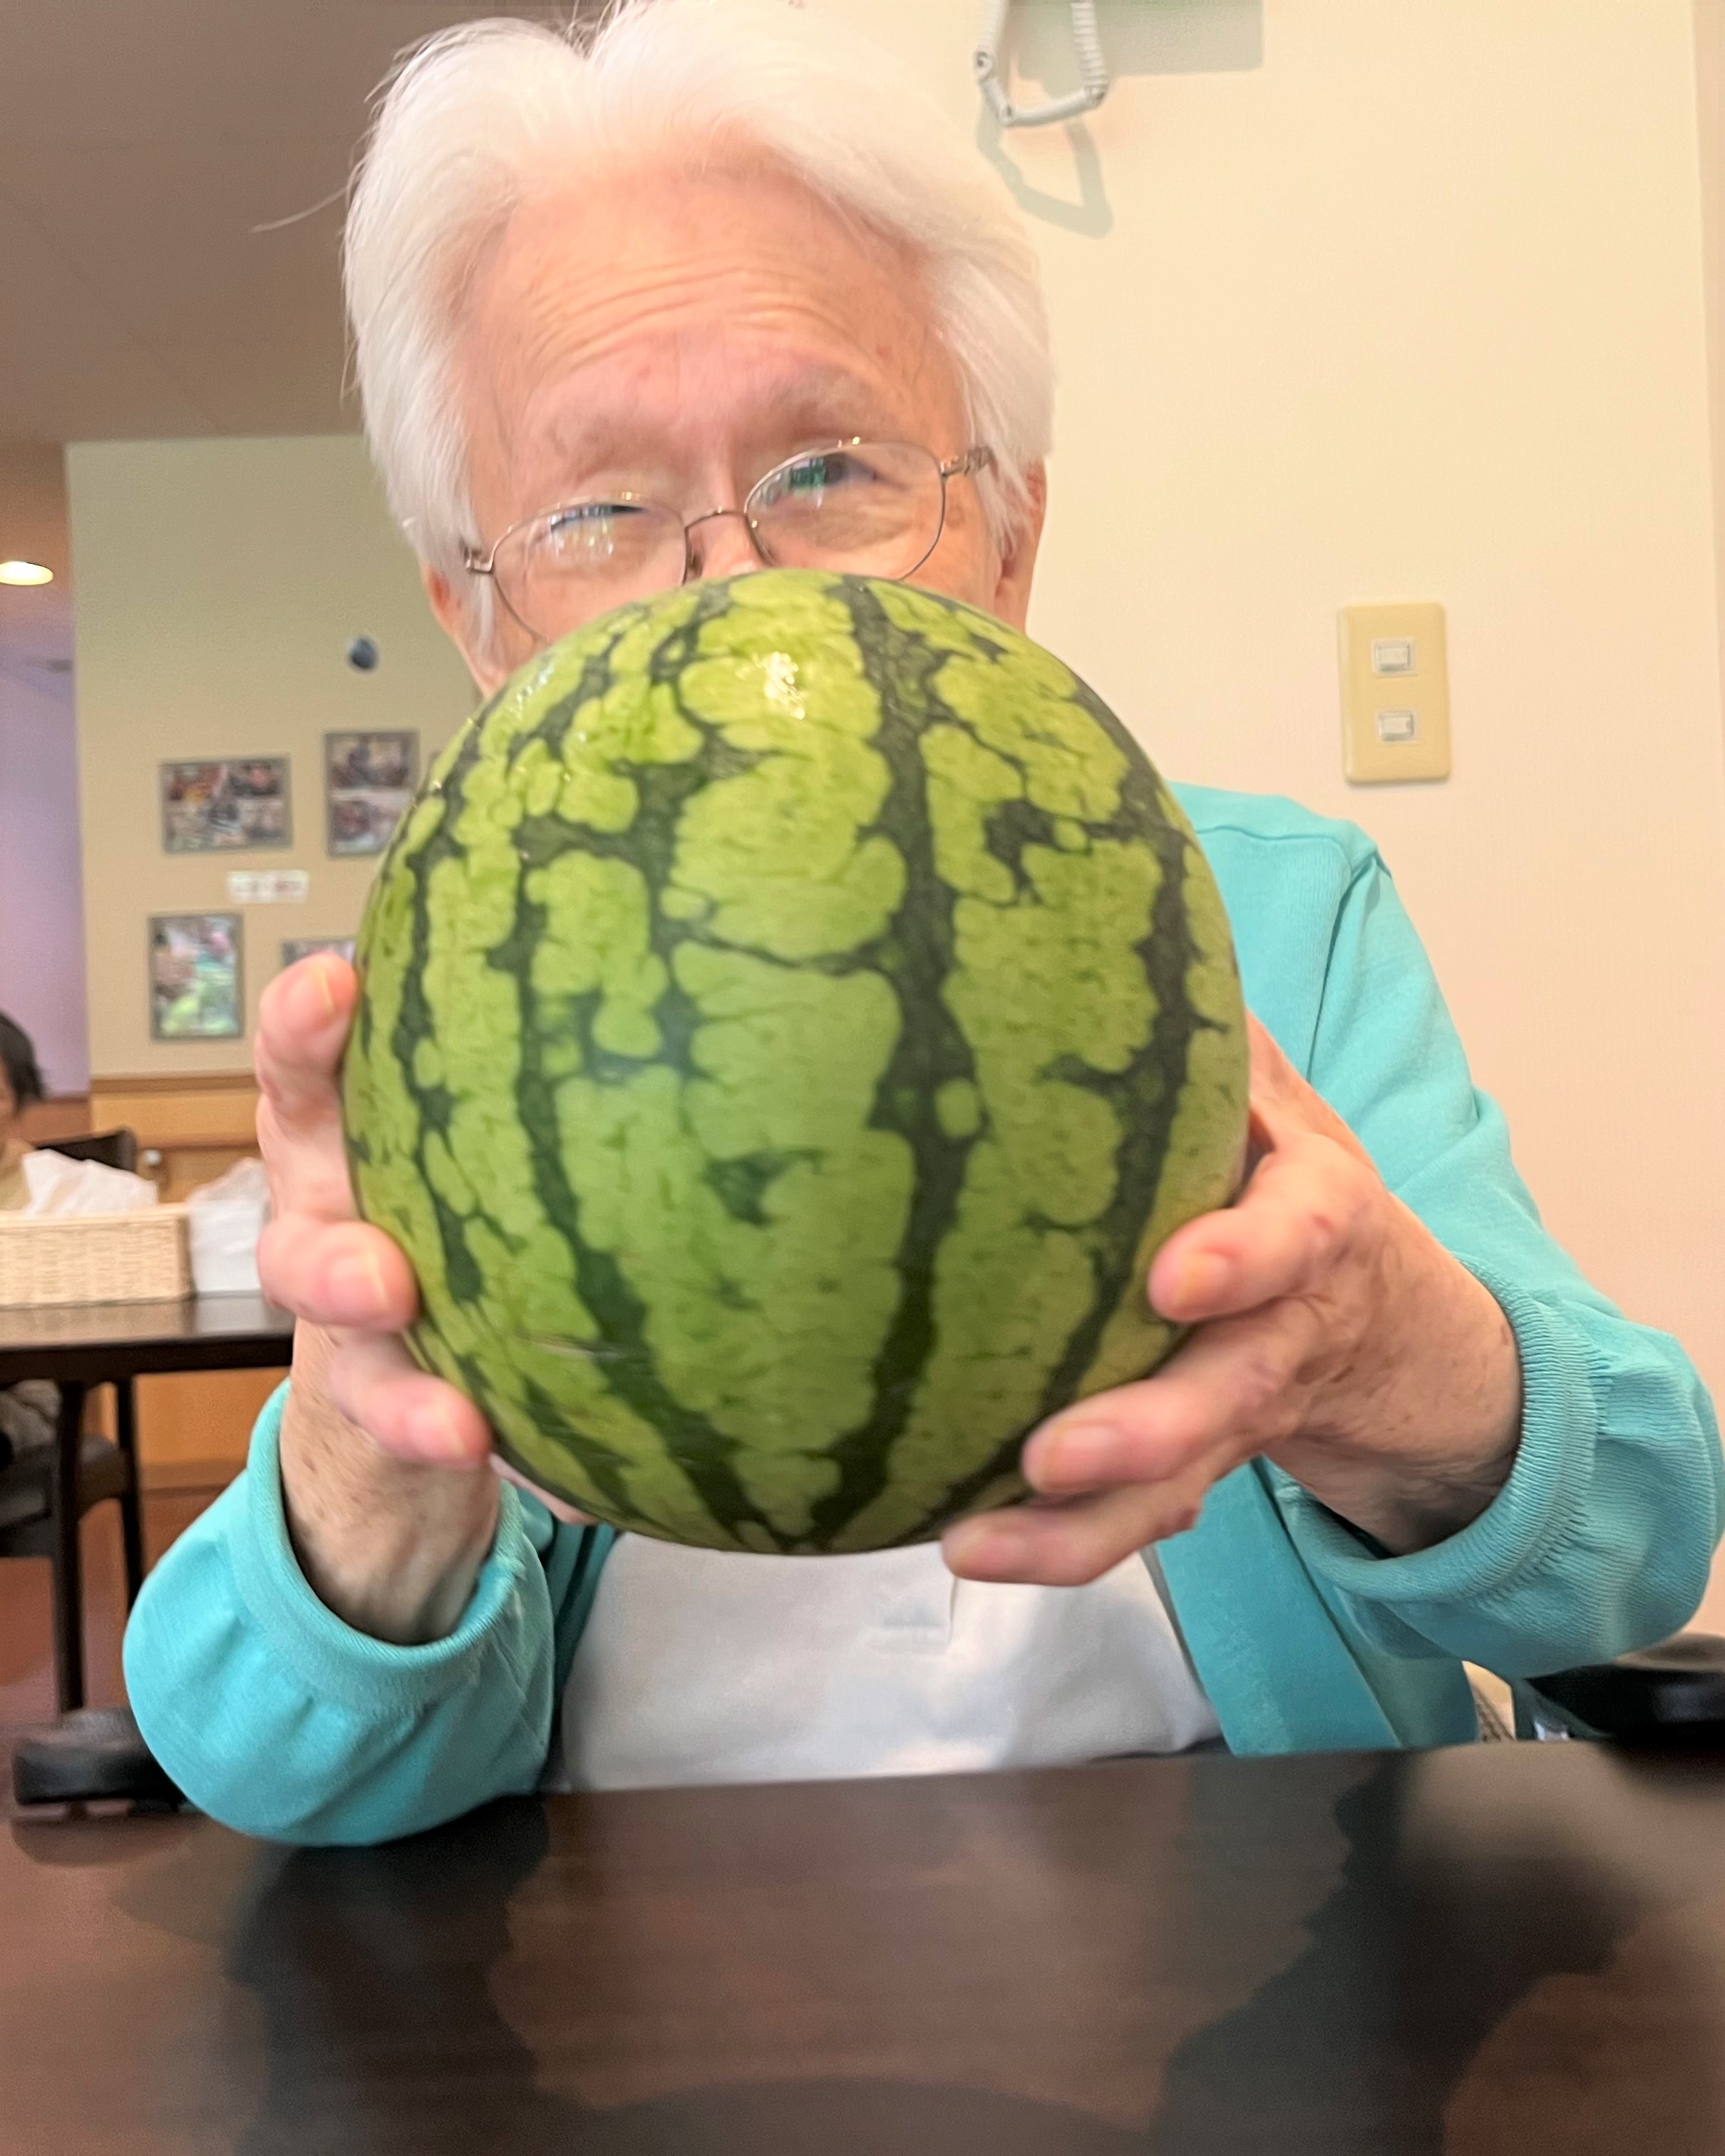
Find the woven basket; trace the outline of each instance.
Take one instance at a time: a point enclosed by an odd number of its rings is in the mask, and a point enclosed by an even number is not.
[[[167,1300],[183,1297],[192,1291],[185,1207],[168,1204],[112,1214],[22,1216],[0,1213],[0,1307]]]

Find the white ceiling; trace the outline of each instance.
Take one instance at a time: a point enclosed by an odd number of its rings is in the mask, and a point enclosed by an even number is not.
[[[569,15],[571,9],[440,0],[0,0],[0,442],[338,430],[357,424],[342,390],[344,337],[336,273],[340,203],[272,233],[253,228],[294,214],[341,188],[367,121],[367,99],[399,50],[440,25],[490,14]]]

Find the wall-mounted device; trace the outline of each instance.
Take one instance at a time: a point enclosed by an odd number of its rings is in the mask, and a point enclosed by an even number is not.
[[[1081,87],[1075,92],[1028,108],[1014,105],[1009,94],[1009,64],[1003,81],[999,54],[1013,0],[988,0],[983,27],[973,53],[973,68],[984,99],[1002,128],[1039,126],[1080,117],[1101,104],[1110,88],[1110,75],[1101,45],[1095,0],[1071,0],[1072,33],[1081,64]]]

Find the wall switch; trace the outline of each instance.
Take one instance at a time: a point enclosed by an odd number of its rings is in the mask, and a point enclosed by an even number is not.
[[[1443,780],[1450,773],[1450,721],[1445,613],[1441,604],[1424,603],[1343,608],[1338,618],[1344,774],[1351,783],[1363,783]]]

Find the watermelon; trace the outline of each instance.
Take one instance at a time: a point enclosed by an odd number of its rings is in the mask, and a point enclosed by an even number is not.
[[[1066,666],[1023,636],[964,605],[901,585],[798,570],[693,584],[606,615],[530,661],[437,761],[379,871],[358,942],[362,993],[344,1074],[345,1125],[359,1208],[407,1251],[424,1299],[412,1350],[483,1409],[503,1456],[540,1487],[618,1527],[685,1543],[760,1553],[852,1552],[930,1539],[957,1517],[1023,1496],[1019,1450],[1040,1421],[1082,1396],[1150,1372],[1177,1341],[1145,1300],[1149,1259],[1176,1226],[1230,1199],[1243,1156],[1248,1085],[1242,1003],[1223,904],[1192,831],[1133,738]]]

